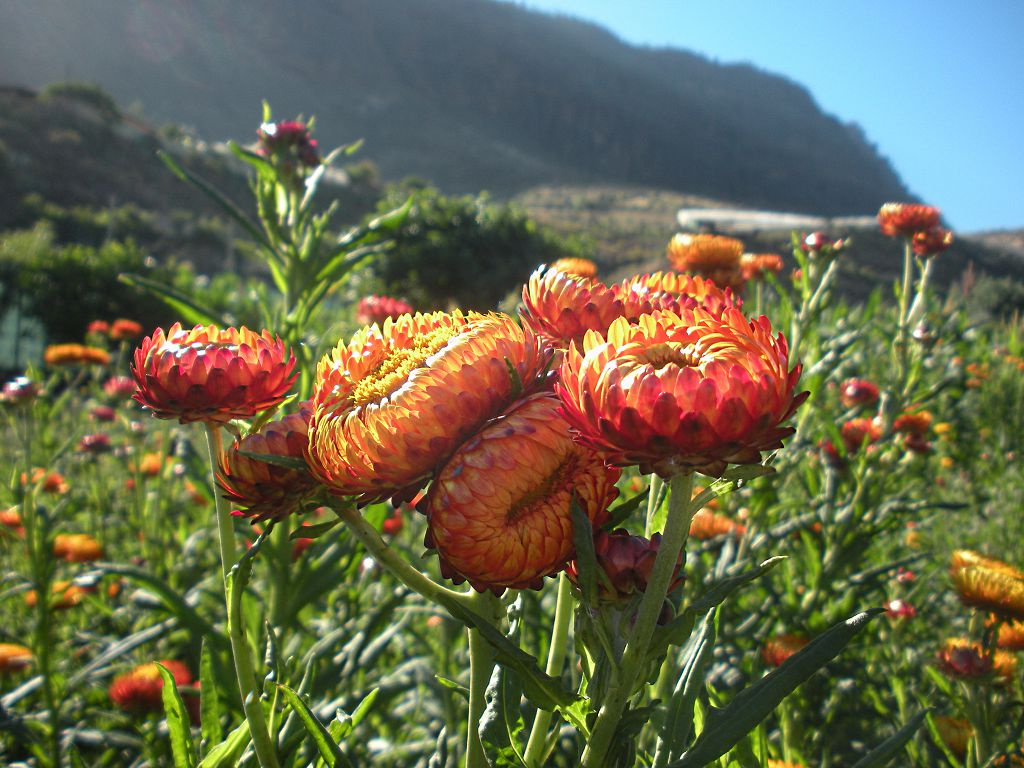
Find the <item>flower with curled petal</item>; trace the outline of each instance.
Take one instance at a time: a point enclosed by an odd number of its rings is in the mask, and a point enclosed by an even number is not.
[[[357,332],[348,344],[343,343],[321,360],[317,370],[309,432],[308,458],[313,475],[336,495],[359,495],[366,499],[380,499],[419,487],[469,437],[518,397],[520,382],[527,390],[535,385],[548,360],[549,352],[529,330],[520,328],[510,316],[461,312],[403,315]]]
[[[443,575],[456,580],[468,580],[476,590],[539,587],[543,578],[561,570],[574,552],[571,509],[573,496],[595,527],[603,522],[608,505],[616,498],[619,471],[608,467],[588,449],[571,441],[565,421],[558,415],[559,401],[550,393],[539,393],[520,401],[465,442],[437,474],[422,505],[428,519],[428,543],[438,550]]]
[[[736,291],[741,291],[745,284],[741,262],[744,247],[742,242],[734,238],[721,235],[705,234],[675,234],[669,244],[667,254],[668,259],[677,271],[696,273],[711,279],[719,286],[731,288]]]
[[[578,440],[600,452],[614,465],[638,464],[643,472],[655,471],[666,478],[680,472],[696,471],[719,477],[729,464],[760,463],[762,451],[776,448],[795,430],[782,426],[808,394],[795,392],[801,367],[789,368],[788,346],[782,334],[774,337],[767,317],[749,322],[738,309],[727,308],[720,317],[698,307],[678,313],[662,312],[642,316],[635,325],[622,318],[612,323],[606,335],[588,331],[581,347],[571,346],[563,358],[556,389],[563,402],[562,412]]]
[[[165,660],[140,665],[125,673],[116,677],[107,692],[111,700],[118,708],[133,714],[163,712],[162,692],[164,681],[157,664],[164,666],[171,674],[176,686],[188,686],[194,678],[184,663],[174,660]]]
[[[218,329],[214,326],[197,326],[187,331],[176,322],[166,333],[160,328],[135,350],[132,372],[139,390],[133,397],[160,418],[177,419],[181,423],[200,421],[222,423],[238,418],[249,418],[283,400],[296,377],[294,356],[286,350],[283,342],[266,331],[260,334],[245,328]]]
[[[956,550],[951,559],[950,576],[962,603],[980,610],[990,611],[1005,619],[1024,619],[1024,574],[1012,566],[996,559],[984,557],[970,550]]]
[[[635,593],[644,593],[650,580],[661,541],[660,534],[654,534],[650,539],[629,534],[625,529],[617,529],[611,533],[601,530],[594,533],[594,547],[597,565],[602,573],[597,577],[598,595],[602,601],[620,603],[630,600]],[[683,584],[684,577],[680,572],[683,566],[683,556],[681,552],[668,590],[669,594]],[[573,560],[565,571],[570,580],[578,586],[578,566]]]
[[[939,209],[927,205],[889,202],[883,205],[878,214],[878,219],[881,230],[885,235],[912,238],[915,233],[939,228],[941,215]]]
[[[281,519],[295,512],[317,487],[317,483],[307,469],[292,468],[263,461],[243,454],[247,453],[303,459],[308,442],[308,422],[312,412],[307,408],[265,424],[259,431],[237,441],[221,456],[217,478],[225,499],[238,508],[238,515],[258,520]]]

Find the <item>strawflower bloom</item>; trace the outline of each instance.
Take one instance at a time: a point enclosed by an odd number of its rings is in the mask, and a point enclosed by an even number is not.
[[[551,264],[551,268],[570,274],[588,278],[596,278],[598,273],[597,265],[589,259],[578,257],[568,257],[559,259]]]
[[[52,583],[51,590],[50,609],[55,610],[66,610],[78,605],[85,599],[86,595],[94,592],[96,588],[80,586],[68,580],[59,580]],[[24,593],[24,599],[27,606],[32,607],[36,606],[38,599],[37,593],[34,589]]]
[[[32,662],[34,657],[30,649],[22,645],[10,643],[0,643],[0,674],[3,674],[22,670],[28,667]]]
[[[128,319],[120,318],[113,321],[110,327],[109,335],[111,339],[118,340],[131,340],[143,337],[143,327],[138,322]]]
[[[873,405],[879,401],[879,389],[877,385],[866,379],[852,378],[844,381],[840,386],[840,402],[845,408],[860,407]]]
[[[952,244],[954,239],[952,231],[940,228],[936,228],[925,231],[915,232],[911,241],[913,252],[919,256],[927,258],[938,254],[948,249]]]
[[[8,508],[0,510],[0,525],[9,530],[17,537],[23,537],[25,533],[19,509],[16,505]]]
[[[356,321],[363,326],[374,323],[382,324],[388,318],[394,319],[404,314],[411,314],[414,310],[412,306],[405,301],[387,296],[370,295],[360,299],[356,313]]]
[[[187,331],[176,322],[166,333],[160,328],[136,349],[132,370],[138,389],[134,398],[160,418],[177,419],[181,424],[197,421],[223,423],[238,418],[249,418],[283,400],[296,377],[294,356],[287,352],[282,341],[265,331],[261,335],[245,328],[218,329],[213,326],[197,326]]]
[[[31,474],[31,484],[41,484],[41,488],[43,492],[62,495],[68,492],[69,487],[63,475],[56,472],[47,472],[44,468],[37,467],[32,469]],[[23,472],[20,477],[21,483],[23,486],[29,481]]]
[[[805,237],[803,242],[805,247],[811,255],[824,256],[830,257],[839,255],[846,248],[848,240],[830,238],[828,235],[822,232],[813,232]]]
[[[784,634],[771,637],[766,640],[761,650],[761,658],[767,666],[778,667],[808,644],[808,640],[805,636],[798,634]]]
[[[308,428],[309,410],[303,410],[269,422],[257,432],[235,442],[221,458],[217,479],[225,498],[238,509],[237,514],[259,520],[281,519],[295,512],[317,487],[317,483],[306,469],[296,469],[266,462],[243,455],[242,451],[252,453],[302,459],[308,442]]]
[[[437,474],[421,507],[428,517],[428,543],[438,550],[442,573],[455,581],[468,580],[476,590],[539,587],[544,577],[561,571],[573,553],[571,504],[574,497],[595,528],[603,522],[608,506],[618,494],[615,485],[620,473],[608,467],[588,449],[571,441],[565,421],[558,415],[559,403],[552,394],[540,393],[521,401],[465,442]]]
[[[916,617],[917,613],[916,609],[909,603],[901,599],[896,599],[889,602],[886,606],[886,612],[890,619],[897,620],[907,620]]]
[[[918,411],[916,412],[907,412],[902,414],[895,419],[893,423],[893,432],[920,437],[926,435],[931,426],[933,419],[932,414],[928,411]]]
[[[964,638],[949,638],[937,653],[936,658],[939,669],[949,677],[966,680],[984,678],[992,676],[1005,680],[1012,678],[1016,671],[1017,662],[1016,657],[1004,651],[997,650],[992,656],[987,655],[980,644]]]
[[[359,330],[348,344],[342,343],[320,361],[317,371],[309,431],[308,461],[315,477],[336,494],[380,499],[419,488],[458,446],[511,403],[518,394],[519,382],[528,390],[535,385],[548,360],[548,352],[530,331],[519,327],[510,316],[462,312],[407,315]]]
[[[59,344],[49,346],[45,349],[43,357],[44,363],[51,366],[78,365],[94,364],[105,365],[109,363],[111,359],[109,353],[101,348],[79,344]]]
[[[878,214],[878,219],[881,230],[885,235],[912,238],[915,233],[927,231],[938,228],[940,224],[940,212],[936,207],[926,205],[902,203],[886,203],[881,208]]]
[[[90,411],[90,416],[95,420],[99,422],[113,422],[116,418],[116,412],[111,406],[97,406]]]
[[[111,377],[104,382],[103,389],[106,395],[113,399],[127,399],[133,396],[137,390],[135,379],[128,376],[119,375]]]
[[[720,235],[704,234],[677,234],[670,241],[667,252],[668,259],[675,269],[682,272],[694,272],[711,279],[719,286],[742,290],[745,282],[741,266],[741,258],[744,250],[743,243],[736,239]]]
[[[697,540],[707,540],[730,534],[741,537],[746,531],[746,526],[723,514],[717,513],[707,507],[696,512],[691,520],[689,532],[690,537]]]
[[[742,303],[729,287],[721,288],[711,280],[694,275],[666,272],[656,272],[627,279],[611,287],[613,294],[622,300],[624,309],[623,316],[635,323],[643,314],[650,314],[657,309],[668,310],[678,313],[682,310],[699,307],[719,316],[728,307],[740,307]],[[604,332],[606,327],[592,329]]]
[[[0,402],[14,405],[32,401],[39,395],[40,389],[38,385],[30,379],[24,376],[19,376],[4,384],[0,394]]]
[[[393,509],[391,514],[382,522],[382,533],[391,536],[397,536],[404,529],[405,521],[400,506]]]
[[[137,666],[128,672],[116,677],[109,687],[108,694],[113,704],[124,711],[134,714],[158,713],[163,711],[162,692],[164,682],[156,661]],[[194,679],[189,669],[181,662],[174,660],[163,660],[158,663],[165,667],[171,674],[176,686],[188,686]]]
[[[92,320],[87,326],[86,331],[86,335],[91,336],[107,336],[110,330],[110,326],[109,322],[102,320]]]
[[[882,436],[882,428],[877,422],[869,418],[854,418],[844,423],[839,430],[847,453],[855,453],[865,442],[869,445],[878,442]]]
[[[258,153],[264,156],[283,163],[287,170],[293,170],[291,166],[295,161],[304,166],[312,167],[321,163],[317,150],[317,142],[311,138],[309,127],[306,123],[298,121],[263,122],[258,131]]]
[[[77,447],[78,451],[90,454],[100,454],[109,452],[112,448],[109,435],[104,433],[85,434],[80,440]]]
[[[783,269],[783,262],[780,256],[774,253],[764,253],[760,254],[744,253],[741,257],[740,266],[743,279],[747,281],[761,279],[768,273],[777,274]]]
[[[957,550],[951,559],[950,576],[962,603],[980,610],[989,611],[1007,619],[1024,619],[1024,574],[1006,563],[979,555],[969,550]]]
[[[1024,621],[1006,621],[999,624],[996,643],[999,648],[1012,651],[1020,651],[1024,650]]]
[[[767,317],[749,322],[738,309],[727,308],[720,317],[700,308],[673,313],[664,311],[642,316],[635,325],[621,318],[611,324],[606,336],[590,330],[581,347],[571,346],[562,361],[556,389],[563,402],[562,412],[578,440],[600,452],[615,465],[638,464],[644,473],[654,471],[667,478],[679,472],[695,471],[718,477],[729,464],[760,463],[762,451],[778,448],[794,429],[781,426],[808,395],[795,392],[801,366],[789,367],[788,345],[782,334],[774,337]]]
[[[103,546],[93,537],[87,534],[59,534],[54,537],[53,550],[54,556],[72,563],[90,562],[101,559],[104,554]]]
[[[617,529],[610,533],[599,529],[594,536],[594,544],[597,566],[603,573],[604,578],[599,574],[597,580],[599,598],[604,601],[615,603],[627,602],[635,593],[644,593],[650,580],[661,539],[660,534],[654,534],[649,541],[646,537],[630,535],[625,529]],[[684,578],[682,573],[683,557],[681,552],[668,590],[669,594],[683,584]],[[578,568],[574,560],[565,571],[570,580],[578,586]]]

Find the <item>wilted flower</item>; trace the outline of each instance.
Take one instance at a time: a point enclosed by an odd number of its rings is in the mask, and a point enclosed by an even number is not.
[[[617,529],[610,533],[599,529],[594,535],[594,547],[597,565],[602,573],[597,576],[598,595],[604,602],[627,602],[635,593],[644,593],[650,580],[661,539],[660,534],[654,534],[649,540],[641,536],[630,535],[627,530]],[[668,591],[670,593],[683,584],[684,577],[681,572],[683,565],[683,555],[681,552]],[[571,581],[578,586],[579,575],[577,562],[572,561],[565,572]]]
[[[808,640],[805,636],[798,634],[784,634],[771,637],[766,640],[761,650],[762,661],[769,666],[778,667],[808,644]]]
[[[603,521],[608,506],[618,493],[615,484],[620,472],[606,467],[590,450],[571,441],[566,424],[558,414],[559,404],[554,396],[544,393],[526,398],[467,440],[441,469],[431,485],[423,507],[429,521],[428,543],[438,550],[443,575],[456,580],[468,580],[477,590],[539,587],[542,579],[561,570],[573,553],[571,504],[574,498],[595,527]]]
[[[24,376],[19,376],[6,383],[5,383],[0,394],[0,402],[14,405],[28,402],[35,399],[40,394],[40,389],[38,385],[30,379]]]
[[[878,214],[878,220],[883,233],[890,236],[899,236],[911,238],[918,232],[924,232],[938,228],[940,224],[940,211],[935,207],[917,204],[899,203],[886,203],[881,208]]]
[[[682,272],[694,272],[713,280],[717,285],[739,291],[743,288],[745,282],[741,266],[741,258],[744,250],[743,243],[736,239],[720,235],[704,234],[676,234],[670,242],[667,253],[668,259],[675,269]]]
[[[343,343],[321,360],[315,381],[308,456],[313,474],[335,494],[381,498],[418,487],[473,433],[504,409],[519,393],[520,383],[529,391],[547,363],[547,354],[533,334],[519,327],[507,314],[440,313],[406,315],[358,331],[347,345]]]
[[[879,441],[882,436],[882,427],[871,418],[853,418],[844,423],[840,429],[841,436],[847,453],[855,453],[860,447],[866,443],[870,445]]]
[[[951,559],[950,576],[962,602],[966,605],[982,610],[990,611],[1008,619],[1024,619],[1024,574],[1007,563],[980,555],[970,550],[956,550]]]
[[[689,531],[689,537],[699,540],[706,540],[729,534],[741,536],[746,532],[746,526],[735,521],[726,515],[715,512],[708,508],[703,508],[696,512],[691,520]]]
[[[111,359],[109,353],[101,348],[79,344],[60,344],[48,346],[44,351],[43,360],[47,365],[56,366],[94,364],[105,365],[109,363]]]
[[[0,643],[0,674],[8,673],[22,670],[29,666],[32,662],[34,657],[32,651],[28,648],[22,645],[10,643]]]
[[[186,331],[177,322],[165,333],[161,328],[145,339],[135,352],[132,370],[138,389],[133,398],[162,418],[177,418],[181,424],[197,421],[226,422],[236,418],[249,418],[283,400],[296,377],[294,356],[286,352],[283,342],[264,331],[261,335],[245,328],[218,329],[213,326],[198,326]]]
[[[1015,674],[1017,662],[1015,657],[1003,651],[997,651],[990,657],[979,644],[964,638],[952,638],[947,640],[938,652],[936,657],[939,668],[947,676],[965,680],[972,679],[985,678],[993,675],[1004,680],[1011,678]]]
[[[135,667],[125,674],[117,676],[109,687],[108,694],[113,704],[124,711],[134,714],[143,714],[163,712],[162,692],[164,681],[156,661]],[[165,667],[171,674],[176,686],[188,686],[194,678],[190,671],[182,662],[174,660],[163,660],[158,663]]]
[[[143,327],[137,322],[132,320],[120,318],[113,321],[110,327],[109,336],[115,340],[130,340],[142,337],[143,333]]]
[[[589,259],[578,257],[568,257],[559,259],[551,264],[551,268],[569,274],[590,278],[596,278],[598,273],[597,265]]]
[[[389,318],[394,319],[404,314],[411,314],[414,310],[412,306],[405,301],[387,296],[370,295],[360,299],[356,313],[356,322],[362,325],[376,323],[380,324]]]
[[[912,248],[915,254],[922,257],[930,257],[938,254],[948,249],[953,244],[953,232],[940,228],[936,228],[925,231],[914,232],[912,239]]]
[[[867,379],[851,378],[843,382],[840,386],[840,402],[845,408],[860,407],[873,405],[879,401],[879,387]]]
[[[220,462],[220,470],[217,479],[226,499],[239,508],[238,514],[260,520],[280,519],[295,512],[317,487],[316,482],[305,467],[299,468],[286,467],[243,455],[243,452],[296,459],[302,459],[308,442],[308,421],[311,411],[305,409],[269,422],[257,432],[235,442],[225,453]]]
[[[72,563],[90,562],[101,559],[105,553],[99,541],[87,534],[59,534],[54,537],[53,552],[54,556]]]
[[[586,334],[582,348],[570,347],[563,360],[556,388],[563,402],[562,411],[578,439],[618,465],[639,464],[643,472],[655,471],[664,476],[692,470],[718,477],[729,464],[760,463],[762,451],[778,448],[793,429],[781,426],[807,396],[795,392],[801,367],[789,369],[788,346],[782,334],[774,337],[767,317],[749,322],[738,309],[727,308],[720,317],[701,309],[643,315],[635,325],[621,318],[613,322],[606,335],[591,331]]]

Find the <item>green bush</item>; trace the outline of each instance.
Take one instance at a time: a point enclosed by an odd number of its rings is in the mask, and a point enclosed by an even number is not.
[[[100,86],[96,83],[88,82],[69,81],[49,84],[43,88],[39,95],[40,99],[55,99],[59,98],[72,99],[88,105],[96,109],[102,117],[108,120],[112,120],[120,116],[120,110],[115,99]]]

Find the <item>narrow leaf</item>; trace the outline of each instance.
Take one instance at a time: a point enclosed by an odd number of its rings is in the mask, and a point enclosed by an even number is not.
[[[369,713],[379,693],[379,688],[374,688],[360,703],[350,716],[339,709],[336,714],[336,719],[332,722],[330,730],[337,743],[341,743],[365,718]]]
[[[272,454],[259,453],[245,450],[238,450],[239,455],[261,462],[295,470],[307,471],[308,467],[304,459],[297,457]]]
[[[302,538],[311,539],[316,539],[326,534],[342,522],[339,518],[334,520],[312,525],[306,525],[300,526],[293,530],[289,535],[289,539],[293,540]]]
[[[223,735],[220,723],[221,715],[221,703],[215,674],[213,666],[213,659],[208,638],[203,638],[200,662],[200,713],[202,740],[201,746],[207,750],[221,742]]]
[[[576,558],[579,587],[582,593],[585,604],[591,606],[596,603],[597,593],[597,572],[598,568],[591,524],[589,519],[578,503],[574,494],[570,508],[573,525],[573,540],[576,552]]]
[[[234,729],[225,740],[213,747],[199,764],[198,768],[235,768],[241,755],[250,742],[248,726],[248,722],[243,720],[241,724]]]
[[[339,768],[345,766],[351,768],[351,763],[338,745],[331,737],[327,729],[319,720],[301,698],[297,692],[283,684],[277,684],[278,689],[282,692],[287,702],[296,713],[315,743],[322,758],[331,768]]]
[[[713,657],[714,646],[717,633],[716,609],[711,609],[705,617],[697,634],[691,637],[685,653],[681,672],[667,707],[666,717],[659,738],[657,749],[658,756],[665,754],[670,761],[682,753],[683,747],[689,740],[693,724],[694,705],[704,682],[704,672]]]
[[[896,755],[900,753],[905,745],[914,735],[928,716],[928,709],[920,712],[912,718],[894,734],[876,747],[855,764],[852,768],[882,768],[890,762]]]
[[[173,676],[163,665],[157,664],[163,681],[162,697],[169,734],[175,768],[196,768],[196,759],[190,733],[189,718]]]
[[[435,679],[443,686],[451,690],[464,698],[468,703],[469,695],[469,689],[453,680],[439,675],[435,675]]]
[[[647,499],[648,490],[646,489],[609,510],[607,521],[600,528],[609,531],[613,530],[631,516]]]
[[[152,280],[136,274],[123,273],[118,276],[119,281],[134,287],[141,288],[155,295],[181,315],[183,321],[189,324],[216,325],[220,326],[229,325],[228,319],[219,314],[215,310],[202,306],[184,293],[169,285]]]

